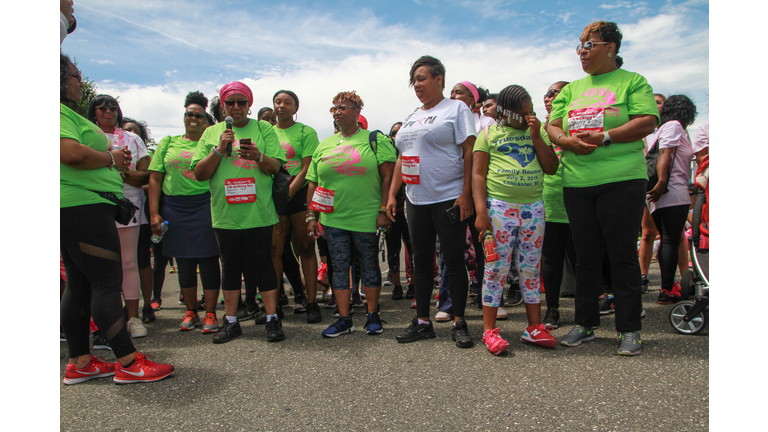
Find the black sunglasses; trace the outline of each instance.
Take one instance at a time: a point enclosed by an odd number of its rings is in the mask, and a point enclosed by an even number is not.
[[[560,90],[554,89],[552,89],[548,91],[545,96],[547,98],[551,98],[555,96],[560,93]]]
[[[205,115],[192,113],[193,112],[185,112],[185,116],[188,117],[193,117],[197,119],[201,119],[205,118]]]
[[[104,106],[99,106],[95,108],[101,111],[109,111],[113,113],[117,112],[118,108],[115,106],[108,106],[110,107]]]
[[[248,101],[246,100],[231,101],[225,100],[224,103],[225,103],[227,107],[233,107],[237,104],[238,105],[242,108],[246,108],[248,105]]]
[[[82,83],[82,73],[81,71],[77,71],[79,72],[75,74],[70,73],[66,74],[71,77],[77,78],[78,82],[81,83]]]

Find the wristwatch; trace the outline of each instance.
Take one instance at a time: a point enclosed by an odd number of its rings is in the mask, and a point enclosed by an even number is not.
[[[218,151],[216,147],[217,146],[214,146],[211,151],[211,153],[220,158],[224,156],[224,154]]]
[[[605,147],[609,146],[612,142],[612,141],[607,131],[604,131],[603,134],[603,139],[602,146]]]

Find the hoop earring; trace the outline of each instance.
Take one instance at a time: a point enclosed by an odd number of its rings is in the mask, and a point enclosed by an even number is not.
[[[250,114],[252,113],[250,108],[249,107],[248,114],[248,115],[252,115]]]
[[[294,122],[297,121],[297,113],[294,113],[293,118]]]

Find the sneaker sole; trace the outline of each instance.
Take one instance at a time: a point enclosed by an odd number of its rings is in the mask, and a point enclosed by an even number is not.
[[[191,331],[195,329],[195,328],[199,326],[197,323],[191,326],[181,326],[179,329],[179,331]]]
[[[544,324],[546,329],[550,330],[557,329],[560,327],[560,323],[555,323],[557,324]]]
[[[506,350],[509,346],[508,342],[506,345],[499,349],[495,352],[492,350],[488,344],[485,344],[491,354],[498,356],[505,352]]]
[[[355,329],[353,325],[352,327],[346,330],[333,334],[322,334],[323,337],[330,338],[334,338],[340,336],[344,334],[350,334],[355,331]]]
[[[121,384],[142,383],[155,382],[169,377],[173,375],[173,371],[163,376],[157,378],[147,379],[123,379],[113,378],[113,382],[117,384]]]
[[[203,328],[202,333],[203,334],[210,334],[218,332],[218,327],[214,328]]]
[[[382,329],[370,331],[366,329],[366,334],[369,335],[379,335],[383,333],[384,329],[382,327]]]
[[[107,350],[112,351],[112,349],[110,346],[104,345],[94,345],[93,347],[94,349],[103,350]]]
[[[68,378],[64,378],[63,383],[67,385],[72,385],[82,383],[94,379],[107,377],[112,376],[116,373],[113,372],[106,373],[78,378],[74,378],[70,379]]]
[[[599,314],[602,315],[606,315],[615,313],[615,309],[612,309],[604,311],[599,311]]]
[[[443,318],[439,318],[435,317],[434,321],[439,322],[448,322],[452,320],[454,318],[451,316],[450,316]]]
[[[434,332],[423,335],[420,335],[415,338],[405,339],[397,339],[398,344],[399,343],[409,343],[417,341],[423,339],[429,339],[436,338],[436,334]]]
[[[273,338],[269,338],[268,336],[267,340],[269,342],[277,342],[285,340],[285,335],[284,335],[277,337]]]
[[[145,337],[149,334],[146,332],[143,333],[131,334],[131,337],[134,338],[140,338]]]
[[[594,340],[597,337],[593,334],[592,336],[589,336],[581,339],[574,343],[569,343],[565,341],[562,340],[560,341],[561,345],[570,347],[574,347],[586,342]]]
[[[529,339],[524,336],[520,339],[526,342],[547,348],[553,348],[557,345],[557,340],[553,338],[554,339],[548,340],[543,340]]]
[[[630,356],[635,356],[641,354],[642,350],[641,349],[634,352],[628,351],[619,351],[618,353],[619,355]]]
[[[460,342],[456,341],[455,337],[452,334],[452,339],[455,343],[456,346],[460,348],[470,348],[474,345],[474,341],[464,342]]]

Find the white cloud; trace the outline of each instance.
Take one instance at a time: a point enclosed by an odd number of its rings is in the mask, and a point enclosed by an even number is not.
[[[101,65],[106,64],[114,64],[114,61],[108,60],[102,59],[104,60],[91,60],[91,62],[94,62]]]

